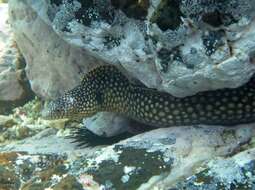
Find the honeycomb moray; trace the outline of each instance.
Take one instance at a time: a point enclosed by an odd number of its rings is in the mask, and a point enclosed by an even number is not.
[[[143,87],[133,84],[114,66],[100,66],[87,74],[79,85],[62,96],[50,102],[43,112],[43,116],[48,119],[69,118],[89,117],[99,112],[115,112],[149,125],[160,127],[165,127],[185,125],[203,124],[214,125],[233,125],[252,122],[255,120],[255,79],[253,78],[247,83],[239,88],[231,89],[223,89],[212,91],[201,92],[195,95],[182,98],[174,97],[167,93],[148,88]]]

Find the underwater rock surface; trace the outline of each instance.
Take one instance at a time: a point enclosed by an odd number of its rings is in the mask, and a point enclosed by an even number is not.
[[[32,136],[21,140],[12,140],[4,145],[0,145],[0,187],[7,190],[8,188],[25,190],[30,189],[43,189],[47,188],[58,189],[65,187],[72,189],[84,189],[88,190],[97,189],[148,189],[146,190],[158,189],[167,190],[172,188],[183,189],[187,188],[200,189],[207,187],[211,188],[215,187],[214,181],[224,189],[231,189],[232,187],[247,186],[247,189],[254,188],[254,181],[255,177],[254,168],[254,145],[255,129],[254,124],[232,127],[210,126],[199,125],[197,126],[164,128],[158,129],[138,135],[110,146],[82,147],[78,147],[68,139],[63,138],[66,134],[60,131],[63,129],[57,129],[50,126],[41,126],[39,132]],[[5,122],[1,122],[8,128],[19,123],[19,121],[15,124],[10,124],[10,119],[6,118],[0,117]],[[38,125],[39,119],[36,123],[31,122],[30,127],[32,129],[37,127],[31,127]]]
[[[255,168],[255,149],[253,149],[246,151],[240,153],[230,158],[220,158],[213,160],[206,164],[195,174],[189,177],[182,182],[178,182],[175,189],[181,189],[199,190],[206,189],[210,190],[217,189],[234,189],[251,190],[255,189],[255,172],[254,174]]]
[[[135,77],[147,86],[171,93],[176,96],[186,96],[202,91],[230,87],[236,87],[246,82],[255,71],[254,57],[255,43],[255,24],[254,20],[255,12],[255,4],[253,0],[241,1],[235,0],[219,1],[201,1],[185,0],[181,1],[159,0],[126,1],[110,0],[102,1],[76,0],[70,1],[66,0],[56,1],[10,0],[10,18],[18,44],[27,61],[27,73],[33,90],[42,97],[54,97],[64,90],[69,89],[79,82],[79,74],[83,73],[103,62],[122,66],[130,76]]]
[[[99,136],[111,137],[114,136],[118,135],[124,132],[129,131],[130,125],[131,124],[129,120],[129,119],[126,118],[122,116],[119,116],[114,113],[105,112],[101,112],[89,118],[83,120],[84,127],[85,127],[91,131]]]
[[[0,77],[5,74],[0,80],[0,110],[1,108],[1,90],[11,86],[13,95],[20,97],[21,87],[19,78],[15,78],[16,74],[22,78],[25,71],[34,93],[44,99],[56,97],[78,84],[84,73],[101,64],[114,64],[119,67],[131,78],[138,83],[179,96],[186,96],[201,91],[229,87],[236,87],[246,82],[255,71],[255,21],[255,2],[251,0],[244,1],[232,0],[221,1],[167,0],[141,0],[137,1],[117,0],[63,0],[57,1],[9,0],[9,10],[10,20],[17,44],[26,61],[15,62],[17,56],[21,56],[16,47],[7,41],[0,27]],[[0,190],[19,189],[23,190],[40,189],[56,190],[67,189],[74,190],[122,189],[157,190],[194,189],[255,189],[254,159],[255,155],[255,124],[247,124],[231,127],[196,125],[157,129],[137,135],[112,145],[79,147],[68,138],[73,127],[84,127],[80,123],[66,120],[48,121],[40,119],[41,102],[37,98],[24,106],[15,109],[11,115],[0,115]],[[114,114],[101,113],[84,122],[87,127],[96,134],[113,136],[124,131],[134,130],[130,121]],[[5,90],[4,95],[9,98],[17,99]],[[13,82],[5,83],[6,79]]]
[[[24,69],[26,63],[18,48],[16,43],[13,38],[13,34],[10,28],[8,21],[8,8],[7,4],[0,4],[0,63],[0,114],[6,113],[15,107],[23,104],[32,97],[33,94],[30,89],[28,83]]]
[[[255,45],[255,3],[251,0],[246,1],[230,0],[222,2],[213,1],[201,2],[190,0],[179,1],[161,0],[124,1],[112,0],[103,1],[99,0],[92,1],[88,0],[39,1],[27,0],[9,0],[9,7],[10,21],[18,44],[27,62],[26,71],[32,90],[40,97],[47,99],[57,97],[78,84],[84,74],[93,68],[101,64],[113,64],[122,68],[129,78],[133,78],[137,82],[156,89],[181,97],[193,94],[202,91],[228,87],[233,88],[241,85],[248,81],[255,71],[254,57]],[[96,116],[100,122],[104,122],[103,116]],[[97,133],[97,131],[92,127],[92,131]],[[102,131],[108,131],[107,127]]]

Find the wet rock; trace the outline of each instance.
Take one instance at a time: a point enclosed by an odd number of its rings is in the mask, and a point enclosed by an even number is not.
[[[21,182],[20,181],[18,177],[13,170],[8,169],[4,167],[0,166],[0,189],[5,190],[13,189],[14,190],[18,190]]]
[[[202,91],[229,87],[234,88],[246,82],[255,73],[254,12],[255,5],[252,0],[244,1],[233,0],[200,2],[191,0],[177,1],[156,0],[156,1],[110,0],[105,1],[73,0],[54,1],[10,0],[10,19],[18,45],[27,62],[26,71],[28,79],[35,93],[45,99],[58,96],[78,84],[83,74],[101,64],[114,64],[119,67],[131,78],[136,79],[147,86],[179,96],[186,96]],[[215,184],[225,188],[250,188],[254,183],[253,153],[248,155],[249,151],[253,152],[254,124],[241,125],[233,127],[209,126],[185,126],[153,130],[133,137],[110,146],[101,146],[81,148],[70,142],[73,140],[63,138],[67,133],[66,128],[71,127],[66,123],[53,123],[46,125],[34,111],[30,115],[29,109],[17,109],[15,113],[20,123],[20,127],[5,131],[7,136],[14,137],[8,144],[0,146],[0,151],[28,151],[25,155],[13,156],[14,174],[24,183],[22,189],[94,189],[150,189],[189,188],[213,189]],[[86,127],[98,135],[112,136],[127,130],[125,120],[114,115],[99,115],[85,121]],[[21,140],[16,138],[17,129],[25,129],[19,133],[29,137]],[[34,130],[36,135],[30,138],[24,126]],[[16,71],[18,80],[22,79],[23,73]],[[8,157],[2,156],[3,163],[7,163]],[[14,64],[18,68],[23,68],[24,64]],[[94,139],[82,139],[97,141],[98,136],[93,136]],[[5,68],[0,72],[6,72]]]
[[[255,154],[255,150],[251,148],[251,150],[240,153],[230,158],[222,159],[223,158],[216,159],[211,161],[203,167],[203,169],[192,176],[188,177],[185,181],[179,183],[175,186],[179,189],[210,189],[241,189],[246,190],[255,188],[255,162],[254,158]]]
[[[47,183],[46,183],[40,182],[42,183],[32,183],[26,184],[20,189],[23,190],[42,190],[46,188],[47,188],[48,184],[47,186]]]
[[[9,128],[16,124],[15,119],[14,121],[13,117],[10,116],[0,115],[0,129],[3,128]]]
[[[0,90],[0,113],[4,113],[8,112],[15,107],[23,104],[32,97],[32,93],[24,73],[25,61],[22,55],[21,55],[15,42],[13,39],[13,35],[8,22],[8,8],[7,4],[0,4],[0,15],[1,19],[0,24]]]
[[[66,161],[66,157],[63,155],[58,155],[50,154],[52,155],[44,154],[28,154],[24,152],[10,152],[6,153],[0,153],[0,188],[4,190],[15,189],[29,190],[34,189],[43,189],[47,188],[60,189],[83,189],[81,184],[78,183],[73,176],[66,174],[68,165]],[[20,184],[22,180],[22,185]],[[64,165],[64,161],[66,162]]]
[[[112,145],[103,147],[101,146],[80,148],[71,143],[69,139],[64,139],[55,135],[56,129],[54,133],[48,132],[54,130],[49,128],[47,133],[43,131],[35,136],[21,141],[13,142],[5,146],[0,146],[0,150],[6,152],[0,154],[0,166],[14,168],[15,175],[17,175],[19,180],[24,182],[21,189],[43,189],[47,188],[58,189],[84,188],[89,190],[102,188],[111,189],[135,189],[139,188],[144,189],[168,189],[178,184],[180,188],[187,183],[183,179],[192,180],[186,177],[199,175],[199,172],[207,172],[209,167],[211,171],[215,171],[209,175],[216,178],[217,175],[223,177],[222,170],[227,171],[223,174],[229,176],[234,170],[236,175],[243,174],[236,172],[240,169],[235,166],[233,160],[242,167],[245,165],[247,176],[253,176],[252,169],[252,164],[245,164],[254,158],[253,151],[252,142],[255,132],[254,124],[248,125],[241,125],[234,127],[206,126],[202,125],[197,126],[164,128],[155,130],[141,134]],[[246,179],[247,183],[251,183],[253,178],[250,177],[241,179]],[[199,181],[193,180],[197,183],[204,179],[200,176]],[[222,177],[221,181],[226,180]]]
[[[50,21],[47,15],[50,11],[45,9],[48,5],[44,2],[34,2],[10,1],[9,4],[10,22],[12,23],[12,27],[14,31],[16,41],[17,41],[21,51],[25,58],[27,63],[26,70],[27,76],[30,82],[32,90],[40,97],[54,98],[62,93],[66,90],[73,88],[80,80],[84,72],[85,72],[102,62],[103,61],[98,60],[83,48],[70,44],[59,36],[50,26]],[[41,9],[40,14],[35,10],[38,10]],[[61,22],[66,20],[59,19]]]
[[[15,139],[16,139],[20,140],[34,135],[35,133],[34,131],[27,127],[19,126],[17,126],[16,134]]]
[[[162,175],[171,171],[172,164],[173,160],[171,159],[167,161],[164,160],[163,153],[159,151],[149,152],[146,149],[129,147],[115,146],[114,149],[115,152],[120,152],[117,163],[112,160],[104,160],[96,166],[89,169],[88,174],[92,175],[94,180],[100,184],[103,184],[106,188],[110,188],[108,184],[106,184],[110,182],[112,184],[111,188],[128,189],[137,189],[142,183],[146,183],[152,176],[157,176]]]
[[[163,189],[170,184],[192,173],[194,167],[203,162],[211,159],[216,156],[223,156],[233,154],[243,142],[248,142],[254,134],[254,126],[242,126],[235,128],[222,128],[218,126],[212,126],[208,127],[204,126],[161,129],[155,130],[133,137],[109,147],[104,148],[100,150],[92,157],[74,162],[72,172],[80,175],[87,174],[93,177],[94,182],[107,188],[134,189],[140,188],[145,189],[151,189],[157,184],[165,184],[163,185],[157,185]]]
[[[21,189],[29,189],[36,188],[34,189],[41,188],[43,189],[49,187],[54,184],[54,176],[61,176],[66,173],[65,168],[62,164],[65,158],[64,156],[51,154],[53,155],[40,154],[34,155],[32,155],[25,154],[20,156],[15,160],[15,166],[16,172],[17,172],[24,183]]]
[[[112,113],[99,113],[94,116],[90,118],[86,119],[83,120],[84,126],[85,127],[91,131],[99,136],[108,137],[110,137],[118,135],[122,133],[130,130],[130,120],[124,117],[122,117]]]
[[[37,1],[27,0],[23,1],[11,0],[9,4],[10,21],[12,25],[17,43],[27,62],[26,71],[28,79],[34,92],[42,98],[55,98],[78,84],[84,73],[101,64],[113,64],[121,68],[131,78],[135,78],[146,86],[170,93],[175,96],[187,96],[201,91],[237,87],[248,81],[255,71],[254,56],[255,43],[254,36],[254,11],[255,6],[253,1],[244,1],[229,0],[225,2],[218,2],[214,1],[205,3],[194,1],[169,1],[165,0],[149,1],[145,0],[137,1],[130,0],[120,1],[115,0],[101,1],[76,0],[72,1]],[[121,132],[123,128],[109,131],[106,125],[94,127],[101,119],[96,119],[93,123],[91,118],[86,124],[95,134],[110,136]],[[99,118],[107,117],[103,115]]]
[[[44,121],[39,118],[41,106],[42,105],[41,101],[37,98],[33,100],[21,107],[18,107],[13,110],[13,114],[7,116],[5,115],[0,115],[0,132],[1,130],[0,138],[0,142],[3,143],[9,143],[12,141],[21,140],[34,135],[48,127],[50,125],[46,125]],[[52,125],[53,128],[56,125]]]
[[[16,161],[18,157],[25,154],[25,152],[1,152],[0,155],[0,189],[6,190],[13,189],[19,189],[22,181],[23,181],[22,177],[19,174],[16,169]]]
[[[42,97],[54,97],[75,86],[80,80],[79,74],[84,73],[101,63],[111,63],[123,67],[128,75],[139,80],[147,86],[182,97],[202,91],[229,87],[234,88],[248,81],[255,71],[255,65],[251,64],[254,56],[254,14],[255,6],[253,0],[245,1],[229,0],[225,2],[210,1],[206,3],[189,0],[180,2],[176,1],[159,0],[151,2],[145,0],[141,1],[81,1],[36,2],[29,0],[22,2],[15,0],[10,0],[10,16],[17,41],[28,63],[27,69],[28,77],[35,92]],[[27,21],[23,15],[29,15]],[[44,34],[50,34],[46,40]],[[35,51],[42,48],[46,51]],[[39,67],[43,64],[44,68]]]
[[[5,153],[0,153],[0,165],[5,166],[9,166],[13,167],[12,164],[14,164],[14,163],[18,156],[18,154],[23,154],[20,152],[21,153],[17,152],[3,152]]]
[[[150,5],[150,4],[149,0],[143,0],[139,1],[133,0],[111,0],[112,5],[114,8],[122,10],[127,16],[127,17],[132,18],[143,20],[145,19],[148,13],[148,9]]]
[[[77,182],[76,178],[72,176],[67,176],[61,180],[58,184],[53,187],[53,190],[60,190],[64,189],[77,190],[83,190],[83,188],[81,184]]]
[[[43,119],[42,124],[48,127],[50,127],[58,129],[63,129],[65,127],[68,120],[66,119],[62,119],[60,120],[44,120]]]
[[[22,97],[24,93],[24,91],[22,87],[19,83],[16,76],[16,73],[11,71],[12,70],[6,70],[2,72],[1,73],[0,78],[1,78],[0,82],[1,88],[1,92],[0,96],[2,101],[15,101],[19,99],[19,97]]]

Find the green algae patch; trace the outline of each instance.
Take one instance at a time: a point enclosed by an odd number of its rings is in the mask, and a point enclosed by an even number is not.
[[[36,120],[40,117],[40,113],[43,107],[42,101],[39,98],[35,97],[34,99],[28,102],[28,103],[21,107],[15,109],[14,111],[15,113],[13,114],[23,114],[27,116],[29,118],[34,119],[32,120]]]
[[[58,175],[59,176],[63,175],[67,173],[67,169],[66,166],[65,166],[61,164],[59,165],[53,166],[53,168],[49,168],[44,170],[40,172],[39,176],[42,181],[46,181],[51,179],[50,178],[54,175]]]
[[[64,190],[62,189],[71,190],[83,190],[83,186],[78,182],[74,176],[69,175],[64,178],[56,185],[51,189],[56,190]]]
[[[49,183],[45,182],[42,182],[38,183],[28,183],[24,185],[21,189],[22,190],[45,190],[45,188],[49,187]]]
[[[131,147],[126,147],[118,145],[116,145],[113,150],[119,153],[119,157],[117,162],[110,160],[104,160],[100,163],[99,163],[97,167],[89,169],[88,173],[93,176],[93,179],[103,185],[107,188],[124,189],[122,190],[129,189],[136,189],[142,184],[147,182],[151,177],[164,174],[165,173],[169,173],[171,170],[172,161],[165,162],[164,159],[163,153],[159,151],[151,152],[147,152],[146,149],[140,148],[142,149],[138,149]]]
[[[0,130],[3,128],[9,128],[17,124],[17,123],[12,117],[3,115],[0,115]]]
[[[249,144],[251,148],[255,148],[255,137],[253,137],[250,142]]]
[[[0,166],[0,189],[3,190],[16,190],[16,189],[18,190],[20,185],[20,181],[18,177],[15,173],[14,170],[8,169],[6,167]]]

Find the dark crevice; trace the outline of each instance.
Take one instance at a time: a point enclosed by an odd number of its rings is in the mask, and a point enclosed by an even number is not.
[[[142,20],[144,20],[146,17],[148,13],[148,9],[150,5],[149,0],[111,0],[112,5],[114,8],[122,10],[127,16],[128,17],[137,19]]]
[[[157,9],[152,16],[150,21],[157,24],[159,28],[163,31],[165,31],[169,29],[174,30],[178,28],[182,22],[181,19],[181,17],[185,16],[182,13],[180,9],[180,1],[176,0],[162,0]]]

